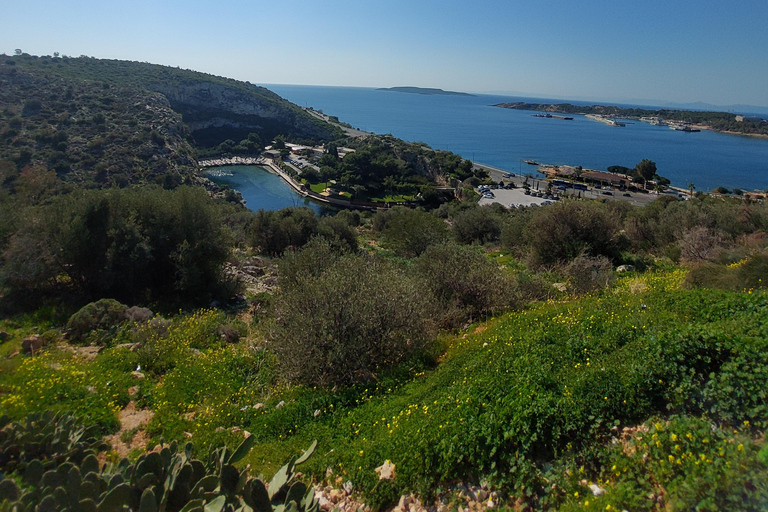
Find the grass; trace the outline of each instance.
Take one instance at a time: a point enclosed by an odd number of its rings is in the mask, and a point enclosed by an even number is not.
[[[428,356],[378,376],[375,382],[334,391],[282,385],[274,360],[267,351],[219,344],[211,334],[222,318],[213,310],[175,318],[169,335],[154,342],[168,347],[154,352],[173,362],[142,381],[138,401],[156,411],[148,431],[154,438],[191,439],[199,449],[224,442],[234,446],[248,430],[258,442],[246,461],[269,476],[289,457],[319,439],[318,451],[304,470],[320,480],[329,468],[353,484],[375,508],[394,502],[403,493],[417,490],[428,496],[453,481],[488,481],[513,501],[519,499],[537,508],[654,510],[660,498],[668,508],[750,510],[768,504],[768,469],[758,454],[765,444],[759,434],[768,426],[768,362],[768,296],[764,291],[736,292],[680,289],[687,273],[678,269],[619,279],[611,290],[572,301],[542,303],[522,312],[507,314],[443,339],[438,362]],[[86,418],[107,418],[126,400],[122,394],[132,382],[128,376],[141,355],[115,347],[105,351],[90,365],[60,353],[26,360],[14,371],[1,374],[2,407],[16,415],[53,406],[73,409]],[[388,459],[398,467],[396,480],[379,482],[373,470]],[[608,491],[596,498],[589,489],[590,482]],[[103,400],[81,390],[94,385]],[[186,347],[197,347],[200,355],[191,355]],[[63,386],[80,392],[62,394]],[[506,261],[501,252],[493,258]]]

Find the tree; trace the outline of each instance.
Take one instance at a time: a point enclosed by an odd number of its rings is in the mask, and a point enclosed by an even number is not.
[[[270,345],[287,377],[311,386],[347,385],[374,379],[380,370],[408,359],[424,347],[432,332],[429,299],[417,283],[395,265],[380,258],[363,255],[346,255],[332,262],[325,268],[310,278],[303,279],[297,276],[285,285],[275,296],[275,321],[268,335]]]
[[[454,242],[449,242],[430,246],[416,261],[415,269],[433,295],[439,311],[440,322],[443,327],[455,327],[468,320],[511,305],[513,284],[508,274],[499,271],[498,265],[488,259],[480,247],[461,245]]]
[[[68,195],[59,195],[45,205],[29,208],[3,251],[0,280],[14,291],[21,292],[43,288],[55,280],[71,284],[69,288],[91,297],[112,297],[127,302],[150,300],[165,301],[168,307],[181,303],[207,302],[218,293],[221,278],[220,267],[228,253],[227,245],[218,212],[204,189],[180,187],[173,191],[151,188],[119,190],[78,191]]]
[[[253,245],[258,248],[263,255],[278,256],[290,247],[300,247],[304,245],[317,233],[318,221],[313,211],[305,206],[296,208],[286,208],[276,211],[258,210],[253,225]]]
[[[693,192],[695,189],[696,188],[694,183],[689,183],[688,186],[688,188],[690,192],[690,196],[693,197]]]
[[[490,207],[484,206],[470,209],[460,212],[453,217],[452,228],[457,241],[464,244],[478,243],[483,244],[498,240],[501,233],[501,221],[499,216],[495,210]]]
[[[541,264],[563,263],[582,255],[596,256],[601,255],[615,260],[619,256],[624,240],[619,234],[621,227],[621,218],[611,206],[594,202],[560,202],[545,208],[540,209],[526,226],[525,236],[528,240],[534,262]]]
[[[643,178],[644,184],[645,189],[647,185],[647,181],[651,180],[656,174],[657,170],[656,163],[648,159],[644,159],[635,166],[635,170],[639,176]]]
[[[377,213],[373,225],[382,231],[385,247],[393,250],[399,255],[407,257],[415,257],[421,255],[429,246],[446,241],[449,233],[446,223],[442,220],[427,212],[401,207],[396,207],[390,210]]]

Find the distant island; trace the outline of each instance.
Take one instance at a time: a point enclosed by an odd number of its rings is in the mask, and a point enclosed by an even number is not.
[[[377,90],[409,93],[427,95],[440,95],[463,96],[475,96],[468,93],[451,91],[447,91],[437,88],[427,88],[404,86],[406,87],[377,88]]]
[[[696,111],[677,109],[651,109],[598,105],[575,105],[567,103],[550,104],[538,103],[515,102],[511,103],[499,103],[491,106],[511,109],[566,114],[576,114],[637,120],[670,127],[687,131],[697,131],[697,129],[706,129],[719,132],[768,138],[768,122],[760,117],[742,115],[726,112]]]

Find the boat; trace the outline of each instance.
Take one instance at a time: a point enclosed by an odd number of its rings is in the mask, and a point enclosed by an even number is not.
[[[540,165],[539,163],[534,160],[524,160],[524,163],[531,165]]]
[[[538,114],[533,114],[532,117],[547,118],[551,118],[565,120],[572,120],[575,118],[559,115],[555,115],[548,113],[536,113]]]

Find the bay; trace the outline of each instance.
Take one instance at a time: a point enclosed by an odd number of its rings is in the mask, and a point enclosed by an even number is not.
[[[708,191],[720,186],[750,190],[768,190],[768,140],[706,131],[695,133],[679,132],[638,122],[622,128],[612,127],[577,115],[573,121],[532,117],[533,112],[498,108],[491,104],[519,101],[550,103],[563,102],[587,104],[573,101],[486,95],[466,96],[425,95],[352,87],[277,85],[264,85],[294,103],[319,110],[363,130],[381,134],[389,133],[404,140],[425,142],[434,148],[452,151],[467,159],[513,172],[531,172],[521,161],[530,159],[553,165],[571,165],[601,170],[613,165],[632,167],[645,157],[657,163],[658,173],[670,179],[673,185],[685,188],[691,183],[699,190]]]
[[[225,175],[213,175],[208,172],[208,177],[216,183],[226,185],[242,194],[248,208],[254,211],[261,209],[268,210],[277,210],[289,207],[305,206],[311,208],[317,215],[324,215],[336,211],[323,205],[314,202],[298,194],[277,175],[261,167],[253,166],[237,165],[211,169],[231,173],[231,176]]]

